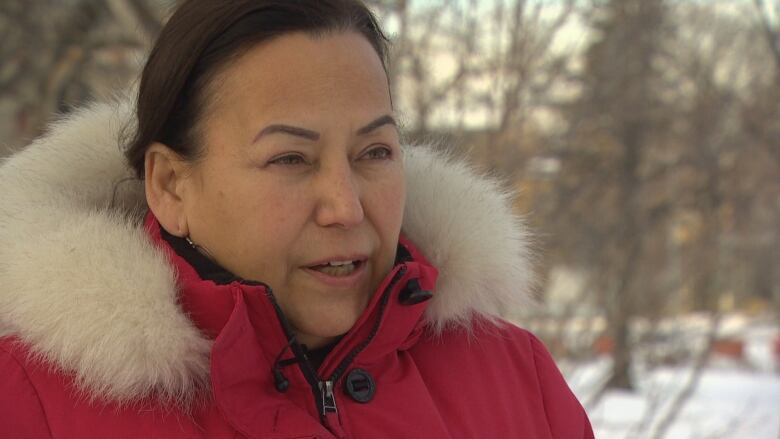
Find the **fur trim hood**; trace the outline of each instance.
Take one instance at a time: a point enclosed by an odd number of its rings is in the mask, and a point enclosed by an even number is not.
[[[0,335],[14,335],[24,342],[35,356],[74,376],[78,387],[91,396],[127,402],[155,394],[167,399],[186,400],[208,382],[210,341],[199,332],[178,305],[174,272],[159,249],[155,248],[142,228],[141,219],[146,208],[143,186],[127,167],[118,140],[126,123],[133,115],[130,99],[116,103],[91,105],[53,124],[48,133],[2,163],[0,177],[3,194],[0,215]],[[467,327],[475,317],[495,320],[504,310],[521,308],[529,303],[531,276],[528,259],[527,233],[521,222],[511,211],[511,197],[494,181],[477,175],[469,166],[424,146],[406,147],[407,202],[403,227],[404,233],[440,271],[436,293],[425,313],[430,327],[438,332],[454,326]]]

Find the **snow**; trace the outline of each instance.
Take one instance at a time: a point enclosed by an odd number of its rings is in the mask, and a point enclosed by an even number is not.
[[[741,371],[719,371],[707,370],[703,375],[697,390],[683,408],[676,421],[667,432],[666,438],[711,438],[777,439],[780,435],[780,375],[765,373],[753,373]],[[589,412],[596,434],[599,439],[638,437],[651,431],[655,422],[643,420],[648,410],[655,409],[657,414],[664,412],[669,399],[664,397],[676,394],[686,379],[689,370],[665,368],[655,372],[638,394],[616,391],[608,393],[597,407]]]
[[[742,326],[734,322],[724,331],[737,336],[745,343],[744,358],[712,357],[708,362],[692,395],[684,404],[670,427],[662,437],[668,439],[721,438],[736,439],[780,439],[780,357],[772,351],[772,343],[780,334],[776,326],[746,323]],[[635,439],[652,438],[661,418],[667,414],[673,401],[688,382],[693,369],[691,363],[659,366],[644,370],[640,367],[636,367],[636,392],[609,390],[596,404],[588,404],[595,391],[607,376],[611,363],[607,356],[586,363],[575,365],[561,362],[561,367],[572,389],[586,406],[598,439]]]

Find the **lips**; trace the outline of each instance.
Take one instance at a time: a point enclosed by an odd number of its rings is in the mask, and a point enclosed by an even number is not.
[[[322,282],[333,287],[352,287],[358,284],[361,280],[366,271],[367,257],[360,255],[351,257],[336,257],[326,261],[321,261],[302,268],[320,282]]]
[[[310,267],[309,268],[320,272],[330,276],[339,277],[347,276],[355,271],[363,262],[361,259],[356,261],[333,261],[326,264],[321,264]]]

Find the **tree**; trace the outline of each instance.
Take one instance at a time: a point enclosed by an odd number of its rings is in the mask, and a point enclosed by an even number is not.
[[[28,142],[39,134],[46,122],[53,114],[64,113],[77,104],[92,98],[104,98],[120,89],[135,78],[140,67],[139,62],[161,25],[163,10],[160,5],[142,0],[9,0],[0,3],[0,27],[4,35],[4,43],[0,48],[0,58],[4,60],[0,68],[0,114],[7,125],[0,127],[1,146],[10,149]]]
[[[561,208],[569,210],[569,227],[574,233],[571,238],[580,242],[575,246],[585,250],[580,256],[580,263],[588,265],[594,274],[593,287],[599,292],[614,345],[612,372],[606,387],[633,388],[631,377],[631,349],[628,324],[641,305],[641,298],[649,296],[648,285],[640,281],[643,258],[649,248],[650,236],[659,237],[658,230],[663,230],[661,218],[668,210],[666,205],[654,206],[647,204],[643,191],[643,175],[655,147],[664,143],[671,121],[663,101],[664,87],[659,65],[662,60],[665,39],[668,35],[667,6],[663,0],[610,0],[597,5],[593,12],[591,24],[597,36],[586,52],[582,95],[570,111],[571,140],[576,141],[564,153],[564,167],[561,191],[566,194]]]
[[[569,55],[565,50],[555,53],[552,49],[558,36],[573,14],[575,0],[563,0],[553,11],[545,0],[520,0],[481,2],[474,0],[442,0],[431,2],[413,2],[409,0],[386,0],[371,2],[384,21],[391,24],[393,48],[390,64],[390,74],[397,105],[408,124],[407,131],[412,141],[425,141],[442,135],[469,140],[472,156],[491,170],[510,176],[523,165],[522,141],[525,135],[523,131],[535,110],[553,105],[553,91],[566,74]]]

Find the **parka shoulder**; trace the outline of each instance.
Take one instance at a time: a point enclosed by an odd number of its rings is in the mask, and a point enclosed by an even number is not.
[[[52,437],[46,415],[37,390],[29,376],[26,365],[27,361],[21,356],[22,351],[19,347],[18,342],[8,337],[0,338],[0,394],[14,396],[0,398],[0,431],[13,438],[37,438],[44,439]]]
[[[533,333],[504,320],[484,321],[476,321],[471,330],[451,329],[428,337],[411,350],[425,381],[435,398],[441,398],[440,404],[456,405],[464,415],[450,420],[451,426],[458,431],[472,431],[477,437],[486,422],[495,423],[495,431],[506,432],[506,437],[525,437],[531,432],[535,432],[533,437],[546,437],[566,439],[591,439],[593,435],[586,413],[569,387],[546,347]],[[509,421],[518,417],[526,420],[521,430],[516,430],[519,424]]]

